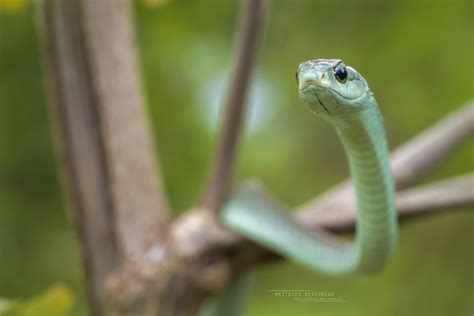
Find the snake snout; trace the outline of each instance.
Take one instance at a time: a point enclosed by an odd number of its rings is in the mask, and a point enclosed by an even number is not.
[[[324,88],[328,87],[329,83],[329,82],[325,73],[313,72],[308,72],[300,74],[298,82],[299,84],[299,90],[302,91],[309,87],[313,86],[315,87]]]

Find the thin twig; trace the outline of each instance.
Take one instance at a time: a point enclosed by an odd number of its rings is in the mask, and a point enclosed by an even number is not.
[[[465,106],[460,109],[411,140],[401,146],[391,154],[391,163],[394,180],[398,189],[405,187],[420,176],[466,140],[473,136],[474,128],[474,102],[470,101]],[[308,222],[314,222],[313,217],[319,217],[329,209],[333,212],[344,212],[352,207],[355,203],[355,197],[350,180],[346,180],[332,189],[299,207],[300,212],[299,217],[303,218]]]
[[[245,112],[247,94],[260,37],[263,29],[264,5],[264,0],[242,0],[236,46],[234,67],[231,79],[228,85],[225,106],[226,110],[215,161],[208,185],[201,204],[205,208],[214,211],[218,210],[229,192],[232,181],[238,142],[243,119]]]

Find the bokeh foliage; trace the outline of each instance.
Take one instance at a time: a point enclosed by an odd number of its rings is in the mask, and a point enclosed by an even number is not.
[[[63,316],[68,315],[74,300],[74,296],[69,288],[62,284],[55,284],[43,292],[27,300],[14,300],[0,299],[0,316]]]
[[[296,206],[346,177],[348,172],[342,150],[332,128],[309,113],[298,99],[294,75],[298,63],[306,59],[338,57],[364,74],[382,107],[391,147],[395,147],[432,124],[473,97],[474,75],[473,1],[332,1],[276,0],[270,2],[270,10],[251,97],[250,120],[242,143],[238,173],[239,178],[260,177],[268,188],[286,204]],[[0,296],[24,298],[39,292],[58,280],[64,281],[74,290],[79,300],[74,315],[85,314],[80,258],[69,213],[65,208],[57,175],[41,70],[32,3],[16,0],[0,0]],[[236,7],[236,1],[192,0],[158,1],[135,1],[140,62],[166,186],[174,209],[179,213],[192,205],[202,191],[217,136],[219,106],[232,52]],[[394,261],[382,275],[369,278],[330,278],[287,263],[261,268],[248,310],[248,316],[282,315],[467,315],[473,312],[473,215],[468,210],[416,220],[401,228],[399,247]],[[425,182],[472,170],[474,158],[472,142],[457,151],[419,182]],[[345,303],[300,303],[289,298],[275,297],[265,290],[290,290],[307,289],[330,292],[345,299]]]

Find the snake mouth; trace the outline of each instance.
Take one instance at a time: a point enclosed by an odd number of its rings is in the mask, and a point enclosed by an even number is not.
[[[334,89],[330,87],[323,86],[314,81],[310,81],[303,85],[303,86],[299,91],[303,93],[305,92],[305,90],[313,88],[321,90],[326,90],[334,97],[338,96],[339,97],[345,100],[350,101],[356,101],[364,97],[365,93],[359,96],[357,96],[353,98],[349,98],[341,94],[341,93]]]
[[[317,84],[317,83],[313,81],[309,81],[299,90],[302,92],[307,89],[311,87],[324,89],[325,87],[322,86]]]
[[[354,97],[355,98],[349,98],[343,95],[339,92],[334,89],[328,88],[327,88],[330,93],[333,94],[333,93],[340,97],[340,98],[344,99],[348,101],[356,101],[363,98],[364,97],[366,93],[363,93],[362,95]]]
[[[300,93],[310,92],[316,99],[321,109],[331,116],[332,116],[332,114],[329,109],[325,106],[318,94],[315,90],[322,90],[322,91],[326,90],[326,88],[320,85],[319,85],[313,81],[310,81],[304,85],[300,90]]]
[[[323,103],[319,97],[313,89],[313,93],[317,100],[318,100],[319,104],[328,114],[332,116],[332,114],[328,109]]]

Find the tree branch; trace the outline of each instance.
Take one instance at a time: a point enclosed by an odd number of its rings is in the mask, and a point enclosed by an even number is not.
[[[473,136],[474,128],[474,102],[470,101],[463,107],[442,120],[430,128],[401,146],[390,155],[391,160],[392,172],[397,189],[404,187],[415,180],[424,172],[437,163],[449,153],[466,140]],[[351,208],[355,203],[355,196],[350,180],[346,180],[332,189],[297,208],[300,212],[299,217],[307,222],[313,222],[329,209],[333,212],[343,212]]]
[[[167,213],[167,205],[158,176],[148,119],[146,115],[142,94],[142,88],[136,63],[134,31],[129,0],[81,0],[83,29],[90,74],[100,117],[101,130],[109,179],[111,196],[113,201],[115,225],[121,248],[129,259],[146,251],[158,241],[164,239],[166,231]]]
[[[429,212],[436,212],[444,210],[449,210],[455,208],[465,208],[474,206],[474,174],[463,175],[453,178],[418,187],[401,192],[398,196],[397,203],[397,207],[402,218],[408,218],[423,215]]]
[[[405,187],[418,178],[423,173],[431,168],[455,148],[466,140],[472,137],[474,132],[474,100],[470,100],[468,103],[432,127],[398,148],[391,155],[391,164],[397,188]]]
[[[106,284],[110,274],[125,263],[150,260],[148,250],[164,240],[167,229],[167,204],[161,190],[143,102],[136,61],[134,38],[129,0],[43,0],[38,6],[40,33],[43,45],[44,61],[52,106],[51,110],[55,123],[59,154],[80,240],[87,273],[90,298],[96,314],[104,315],[107,293]]]
[[[263,29],[264,7],[264,0],[241,0],[241,11],[236,39],[235,54],[235,58],[231,80],[229,81],[225,103],[225,115],[218,147],[214,164],[208,185],[201,204],[205,208],[214,211],[218,210],[229,192],[232,181],[239,137],[246,106],[246,99],[260,37]]]
[[[103,286],[108,273],[116,268],[118,254],[117,245],[112,225],[110,196],[107,191],[107,178],[104,158],[100,136],[96,131],[98,120],[96,110],[93,104],[93,93],[87,68],[80,26],[79,7],[76,1],[45,1],[40,2],[38,9],[44,55],[43,59],[47,77],[51,107],[55,129],[62,174],[73,211],[77,232],[81,241],[82,257],[85,265],[89,298],[95,313],[100,313],[105,295]]]
[[[432,214],[442,211],[447,211],[454,208],[460,209],[474,206],[474,174],[467,174],[441,181],[432,183],[409,189],[404,190],[398,193],[396,202],[399,218],[406,219],[423,215]],[[324,227],[333,230],[354,229],[356,213],[356,207],[353,205],[340,212],[333,212],[330,210],[320,213],[318,218],[310,224],[304,222],[304,218],[299,220],[301,224],[311,228]]]

